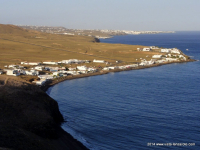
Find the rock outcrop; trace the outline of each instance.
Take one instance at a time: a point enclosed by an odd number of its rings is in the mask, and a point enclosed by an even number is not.
[[[49,150],[60,149],[70,149],[74,150],[79,149],[87,149],[81,143],[76,140],[70,135],[61,129],[60,125],[64,120],[59,110],[57,102],[50,97],[38,87],[30,84],[27,82],[16,77],[10,77],[0,76],[0,132],[0,147],[3,148],[30,150],[45,149]]]

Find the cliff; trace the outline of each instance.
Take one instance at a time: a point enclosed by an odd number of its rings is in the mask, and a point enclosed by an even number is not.
[[[67,150],[65,149],[78,150],[87,149],[79,142],[72,138],[73,137],[60,128],[60,124],[64,121],[62,116],[59,110],[57,102],[50,97],[38,87],[30,84],[25,81],[15,77],[0,76],[0,148],[4,148],[30,150],[35,150],[39,149],[44,150],[44,149],[51,150],[60,149]]]

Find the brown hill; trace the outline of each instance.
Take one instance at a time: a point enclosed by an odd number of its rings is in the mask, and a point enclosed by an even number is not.
[[[96,38],[85,36],[75,36],[67,35],[51,34],[28,30],[12,25],[0,25],[0,67],[10,64],[18,64],[22,61],[48,61],[52,60],[53,61],[57,61],[69,59],[80,59],[84,60],[103,59],[110,62],[114,63],[116,60],[120,60],[124,62],[135,62],[139,61],[139,58],[145,58],[148,60],[156,52],[150,52],[147,54],[143,52],[138,52],[137,49],[139,47],[143,47],[145,46],[131,45],[115,44],[99,43]],[[146,58],[146,55],[149,55],[149,58]]]
[[[27,33],[28,34],[33,33],[37,33],[37,31],[27,30],[14,25],[8,25],[0,24],[0,34],[12,34],[19,35]]]

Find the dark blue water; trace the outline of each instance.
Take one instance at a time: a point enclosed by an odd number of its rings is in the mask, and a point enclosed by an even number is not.
[[[200,61],[177,64],[171,64],[152,68],[115,73],[72,80],[63,82],[50,88],[47,92],[53,98],[58,101],[61,112],[67,121],[62,127],[68,132],[91,149],[110,150],[160,149],[200,149]],[[186,54],[190,56],[194,56],[194,59],[200,59],[200,32],[179,32],[174,34],[137,35],[117,36],[111,39],[102,40],[102,42],[115,43],[121,43],[143,45],[153,45],[165,47],[175,47],[179,48]],[[183,143],[187,143],[187,146],[153,146],[159,143],[164,144]],[[195,143],[195,146],[189,146],[189,143]],[[151,146],[146,146],[152,142]]]

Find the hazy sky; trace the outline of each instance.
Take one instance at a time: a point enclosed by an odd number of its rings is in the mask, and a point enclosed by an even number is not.
[[[67,28],[82,29],[103,29],[146,30],[200,30],[200,0],[0,0],[0,24],[5,24],[38,25],[55,26],[62,26]]]

